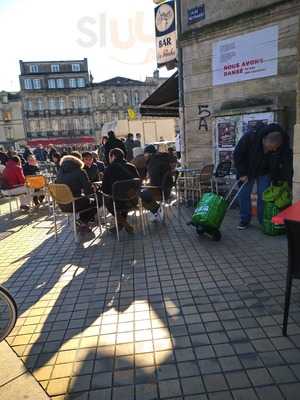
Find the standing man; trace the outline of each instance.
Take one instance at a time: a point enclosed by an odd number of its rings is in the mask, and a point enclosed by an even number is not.
[[[141,134],[139,133],[136,134],[136,139],[134,140],[134,144],[135,146],[133,147],[141,147]]]
[[[105,154],[106,164],[109,164],[109,154],[112,149],[118,148],[122,150],[124,153],[126,158],[126,148],[124,142],[116,138],[115,134],[113,131],[109,131],[108,134],[108,139],[104,146]]]
[[[130,162],[133,160],[133,148],[137,147],[135,145],[134,137],[132,133],[129,133],[125,142],[125,144],[127,155],[127,161]]]
[[[238,229],[243,230],[249,227],[251,220],[251,195],[255,181],[257,184],[257,206],[259,223],[262,224],[263,220],[263,192],[270,186],[271,182],[282,181],[286,181],[291,182],[292,176],[292,153],[289,144],[289,137],[279,124],[271,124],[261,128],[257,131],[244,135],[240,140],[234,152],[234,161],[238,177],[241,183],[246,183],[240,194],[239,200],[240,202],[240,222]]]
[[[41,144],[34,150],[34,154],[36,158],[39,162],[43,162],[47,161],[48,155],[47,151],[45,150]]]

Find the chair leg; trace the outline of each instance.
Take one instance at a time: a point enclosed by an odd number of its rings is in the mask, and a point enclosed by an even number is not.
[[[57,231],[57,223],[55,209],[55,202],[53,199],[53,213],[54,225],[55,235],[55,239],[56,241],[58,236]]]
[[[12,220],[12,209],[11,202],[11,198],[9,198],[9,203],[10,217]]]
[[[96,206],[97,212],[98,224],[100,231],[101,235],[102,233],[101,217],[100,214],[99,203],[98,198],[96,193],[95,195]]]
[[[115,220],[115,224],[117,235],[117,240],[119,241],[120,239],[119,234],[119,230],[118,223],[117,214],[116,205],[114,201],[113,202],[114,214]]]
[[[145,237],[146,232],[145,231],[145,225],[144,221],[143,212],[142,200],[139,197],[139,210],[141,222],[143,234]]]
[[[74,233],[74,237],[76,244],[78,241],[78,237],[76,223],[76,213],[75,204],[74,200],[72,204],[73,206],[73,225]]]
[[[290,302],[292,287],[292,277],[288,273],[286,285],[285,302],[284,310],[283,327],[282,331],[283,335],[283,336],[287,336],[287,329],[289,312]]]

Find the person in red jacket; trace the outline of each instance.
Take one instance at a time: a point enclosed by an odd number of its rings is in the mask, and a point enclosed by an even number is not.
[[[2,177],[5,183],[6,188],[2,191],[4,195],[20,195],[21,209],[27,211],[29,210],[30,198],[27,189],[25,185],[25,177],[22,169],[20,157],[16,156],[12,156],[6,163],[6,165],[2,175]]]

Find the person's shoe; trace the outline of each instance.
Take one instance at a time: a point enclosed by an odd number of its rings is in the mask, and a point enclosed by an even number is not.
[[[29,211],[30,207],[26,205],[21,205],[20,208],[20,210],[25,211]]]
[[[244,222],[240,222],[240,223],[237,228],[237,229],[242,230],[244,230],[250,227],[248,226],[251,224]]]
[[[132,225],[131,225],[127,222],[126,222],[124,227],[125,227],[126,232],[129,234],[134,234],[134,229]]]
[[[164,220],[164,211],[162,207],[160,207],[157,212],[156,214],[157,216],[157,221],[159,222],[163,222]]]

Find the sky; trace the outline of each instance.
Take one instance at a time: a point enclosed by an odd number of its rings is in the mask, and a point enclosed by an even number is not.
[[[19,60],[30,61],[81,59],[88,58],[89,67],[96,83],[116,76],[123,76],[135,79],[143,79],[147,76],[151,76],[156,66],[154,26],[154,5],[152,0],[15,0],[0,0],[0,39],[2,59],[0,65],[0,90],[19,90]],[[161,76],[170,76],[169,72],[164,67],[161,71]]]

